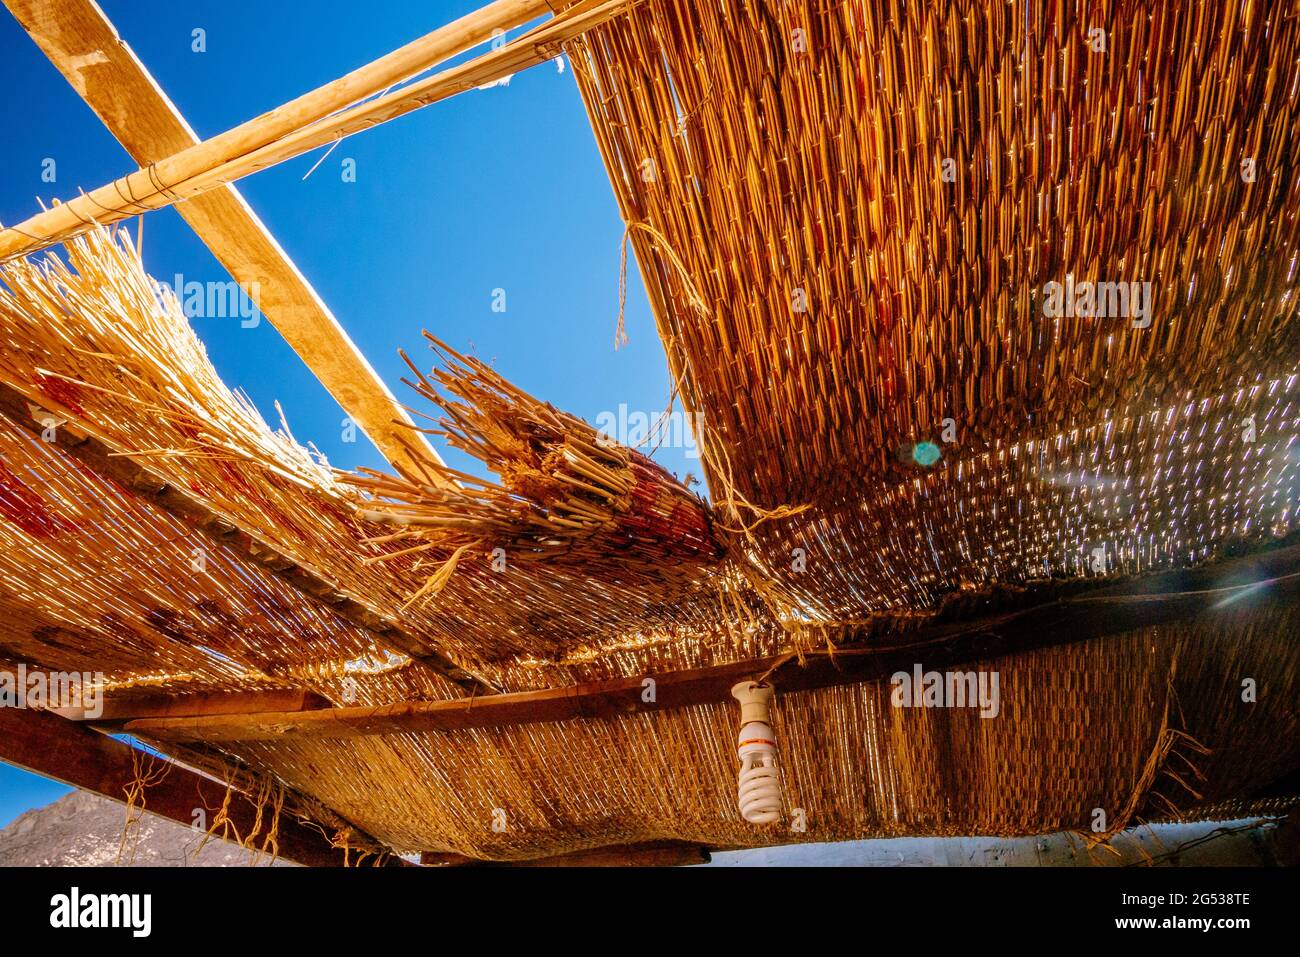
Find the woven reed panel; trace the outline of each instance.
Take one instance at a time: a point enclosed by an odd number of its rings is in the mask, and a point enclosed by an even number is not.
[[[398,848],[453,851],[492,858],[526,857],[607,844],[673,837],[727,847],[909,835],[1025,834],[1064,829],[1091,830],[1094,808],[1104,809],[1108,826],[1182,816],[1261,788],[1300,762],[1294,703],[1300,690],[1300,611],[1279,602],[1248,608],[1229,606],[1194,624],[1144,630],[962,667],[998,670],[1001,714],[982,719],[974,708],[893,708],[889,681],[777,696],[773,717],[780,753],[785,804],[782,824],[760,829],[742,822],[735,801],[735,708],[725,704],[635,716],[466,732],[410,734],[340,740],[244,742],[235,753],[318,799]],[[1257,680],[1258,701],[1242,701],[1242,678]],[[804,809],[807,831],[791,831],[794,808]]]
[[[417,665],[385,671],[390,658],[375,647],[374,637],[269,573],[159,509],[125,487],[109,481],[0,416],[0,610],[0,658],[50,668],[104,673],[111,689],[145,686],[175,693],[298,686],[343,703],[343,682],[351,675],[354,703],[457,696],[461,690]]]
[[[361,499],[282,427],[276,431],[220,381],[175,301],[159,295],[131,248],[96,232],[69,245],[70,266],[11,263],[0,278],[0,383],[200,501],[211,513],[393,619],[423,643],[510,690],[718,663],[863,638],[886,609],[917,618],[946,600],[1022,583],[1189,566],[1293,531],[1300,494],[1300,328],[1295,319],[1299,25],[1291,8],[1089,5],[644,0],[569,51],[643,271],[680,396],[699,422],[717,529],[730,549],[719,567],[693,567],[662,587],[556,561],[497,575],[467,561],[434,600],[402,610],[447,554],[396,558],[354,514]],[[735,807],[734,708],[725,704],[651,715],[498,730],[329,741],[245,743],[229,753],[315,797],[397,847],[509,858],[666,836],[730,845],[910,834],[1023,833],[1087,825],[1096,806],[1115,824],[1224,806],[1295,767],[1296,613],[1250,599],[1190,626],[1154,629],[1000,661],[1003,716],[984,721],[968,710],[895,710],[882,683],[779,696],[776,717],[788,812],[806,811],[808,831],[771,833],[742,824]],[[202,574],[190,564],[201,533],[5,420],[0,432],[0,659],[104,670],[118,687],[208,688],[305,687],[340,702],[349,676],[362,704],[460,693],[230,548],[207,549]],[[1044,316],[1045,290],[1065,280],[1151,282],[1151,322]],[[1259,703],[1240,702],[1242,677],[1259,680]],[[934,442],[939,461],[919,464],[920,442]]]
[[[1091,574],[1091,555],[1103,548],[1107,574],[1197,561],[1229,537],[1268,537],[1292,526],[1297,497],[1295,384],[1300,341],[1293,287],[1300,230],[1296,135],[1300,128],[1300,13],[1290,4],[940,2],[913,4],[837,0],[647,0],[570,48],[576,74],[648,287],[670,367],[700,430],[712,499],[747,524],[776,506],[811,505],[798,519],[761,524],[753,537],[792,617],[839,620],[887,607],[927,607],[952,590],[1051,575]],[[1051,286],[1073,281],[1150,283],[1150,309],[1144,317],[1046,316]],[[929,441],[942,460],[920,466],[915,447]],[[794,569],[793,551],[802,549],[806,574]]]
[[[250,404],[221,381],[175,299],[158,293],[126,238],[95,231],[68,244],[68,264],[9,263],[0,274],[0,381],[52,414],[200,501],[210,512],[394,621],[422,642],[512,691],[639,672],[650,663],[669,669],[776,652],[784,636],[740,573],[692,565],[661,586],[573,564],[536,562],[512,564],[506,574],[496,574],[486,560],[492,550],[488,542],[474,561],[465,560],[437,600],[404,607],[458,542],[430,554],[379,561],[407,545],[367,541],[384,530],[365,526],[353,516],[361,500],[283,426],[273,431]],[[187,559],[172,572],[185,588]]]

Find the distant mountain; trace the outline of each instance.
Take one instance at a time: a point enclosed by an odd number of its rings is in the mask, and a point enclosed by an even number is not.
[[[118,866],[126,814],[125,805],[84,791],[76,791],[47,806],[26,812],[0,831],[0,866]],[[195,866],[206,867],[253,866],[252,853],[236,845],[213,838],[195,855],[203,836],[199,831],[146,812],[133,824],[121,856],[120,866]],[[266,866],[267,858],[260,855],[255,865]]]
[[[1118,853],[1086,851],[1079,836],[1066,832],[1035,837],[900,838],[830,844],[810,844],[713,853],[712,866],[1121,866],[1152,862],[1167,866],[1268,865],[1296,862],[1294,837],[1284,848],[1275,819],[1260,818],[1237,821],[1211,821],[1145,826],[1118,834],[1111,845]],[[117,866],[125,813],[124,805],[87,792],[76,791],[45,807],[26,812],[0,832],[0,866]],[[123,866],[164,866],[241,867],[253,865],[251,852],[214,838],[195,856],[202,835],[190,828],[147,813],[135,824],[122,856]],[[267,859],[260,856],[256,866],[266,866]],[[295,866],[279,860],[275,866]]]

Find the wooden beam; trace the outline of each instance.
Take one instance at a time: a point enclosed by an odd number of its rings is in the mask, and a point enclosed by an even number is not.
[[[419,462],[441,461],[383,382],[312,287],[233,186],[208,191],[178,206],[178,211],[360,429],[393,466],[420,475]],[[93,0],[4,0],[7,6],[32,38],[139,165],[146,168],[178,155],[192,155],[201,141]],[[219,152],[241,149],[292,129],[303,117],[324,109],[327,113],[381,90],[458,51],[464,45],[490,37],[496,25],[520,23],[546,12],[545,4],[532,0],[500,0],[363,68],[209,141]],[[261,135],[254,137],[246,131],[251,123],[260,123]],[[72,203],[54,209],[71,213]]]
[[[482,860],[451,852],[421,852],[419,860],[420,865],[426,867],[445,867],[478,866],[486,863]]]
[[[420,865],[428,867],[472,866],[489,867],[664,867],[706,864],[711,860],[710,850],[702,845],[672,840],[662,840],[597,848],[526,860],[484,861],[452,853],[425,852],[420,855]]]
[[[131,207],[99,212],[97,219],[101,224],[128,218],[143,209],[159,209],[244,177],[453,96],[505,78],[558,56],[565,42],[625,11],[627,0],[581,0],[575,8],[496,49],[370,101],[364,102],[296,131],[247,154],[215,166],[200,175],[133,198]],[[85,221],[41,238],[28,232],[27,225],[44,229],[38,221],[47,214],[42,212],[14,230],[25,239],[21,242],[0,229],[0,249],[12,241],[19,250],[11,255],[21,255],[89,229]]]
[[[386,610],[367,605],[363,599],[343,593],[315,570],[300,565],[273,546],[236,527],[210,509],[203,500],[170,483],[128,456],[111,454],[116,451],[95,437],[79,435],[70,424],[58,429],[54,444],[96,473],[135,491],[149,502],[202,532],[219,547],[231,549],[249,562],[276,575],[313,600],[323,604],[343,618],[374,634],[380,644],[418,661],[470,692],[496,691],[489,681],[464,669],[405,628],[400,621],[389,616]],[[47,400],[35,395],[29,398],[6,384],[0,383],[0,413],[35,435],[40,435],[43,429],[28,407]]]
[[[123,725],[128,732],[171,742],[224,742],[295,737],[334,738],[413,732],[450,731],[661,711],[730,700],[730,687],[738,681],[767,674],[779,690],[786,692],[881,680],[918,663],[931,670],[976,660],[984,661],[1038,648],[1067,644],[1205,614],[1227,600],[1249,601],[1251,593],[1300,594],[1300,545],[1291,545],[1186,571],[1169,572],[1102,587],[974,621],[931,624],[914,629],[903,643],[888,647],[847,647],[833,655],[810,655],[802,666],[790,655],[645,676],[654,679],[654,701],[644,701],[645,677],[636,677],[580,684],[564,688],[436,702],[406,702],[380,707],[349,707],[319,711],[134,720]]]
[[[90,713],[83,707],[51,709],[62,718],[79,722],[91,722],[97,727],[107,727],[135,719],[150,717],[187,717],[226,714],[242,714],[281,710],[302,711],[333,707],[332,702],[317,693],[301,690],[274,690],[268,691],[197,693],[174,695],[107,696]]]
[[[665,840],[623,845],[617,845],[535,859],[493,862],[490,866],[501,867],[667,867],[707,864],[712,859],[708,849],[700,845],[678,841]]]
[[[124,803],[128,788],[136,781],[136,766],[143,758],[148,769],[151,756],[128,745],[89,730],[52,713],[14,708],[0,708],[0,760]],[[166,774],[147,787],[143,796],[145,810],[192,827],[196,810],[214,813],[225,801],[227,790],[225,785],[171,762]],[[287,811],[280,816],[278,835],[279,856],[308,866],[340,866],[346,862],[342,851],[333,847],[323,831],[300,821]],[[234,792],[228,810],[231,822],[241,835],[251,834],[258,816],[257,806],[242,793]],[[402,860],[391,854],[382,864],[401,867]]]
[[[0,261],[30,253],[85,231],[93,224],[108,224],[185,199],[427,105],[553,58],[562,43],[626,10],[626,0],[583,0],[544,26],[485,55],[368,102],[344,109],[350,104],[392,86],[400,78],[417,73],[489,37],[493,30],[512,27],[550,10],[544,0],[500,0],[415,42],[423,58],[404,57],[405,73],[385,64],[387,57],[270,112],[85,194],[54,206],[0,233]]]

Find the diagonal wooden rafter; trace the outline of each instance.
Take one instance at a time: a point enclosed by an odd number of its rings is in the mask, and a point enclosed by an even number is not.
[[[0,707],[0,760],[122,802],[138,780],[138,768],[149,766],[151,755],[48,712]],[[196,809],[214,812],[224,804],[231,823],[241,836],[265,835],[266,822],[256,803],[237,790],[231,790],[228,805],[226,785],[168,760],[165,773],[149,780],[142,796],[142,805],[150,812],[192,827]],[[337,866],[349,863],[349,851],[333,845],[322,828],[301,822],[287,811],[279,818],[276,838],[279,856],[308,866]],[[390,854],[381,863],[400,866],[405,862]],[[364,842],[381,848],[382,844],[363,834]]]
[[[191,198],[176,208],[230,274],[254,298],[259,308],[355,423],[394,467],[425,475],[419,464],[440,459],[421,434],[410,428],[410,419],[331,312],[235,188],[227,184]],[[93,0],[3,0],[12,14],[139,165],[146,167],[199,145],[199,138]],[[549,11],[543,0],[500,0],[343,78],[333,100],[322,99],[317,90],[265,116],[283,115],[281,126],[292,121],[289,108],[309,99],[305,108],[326,110],[355,101],[424,69],[430,61],[487,38],[501,24],[512,26]]]

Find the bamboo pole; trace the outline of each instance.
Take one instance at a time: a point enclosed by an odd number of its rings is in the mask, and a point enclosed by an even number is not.
[[[562,43],[610,18],[626,6],[626,0],[606,0],[579,13],[567,12],[529,34],[498,50],[355,107],[290,134],[190,180],[159,191],[136,204],[155,209],[210,190],[383,123],[462,92],[466,92],[556,57]],[[0,234],[0,257],[4,256],[7,230]],[[135,215],[135,211],[127,211],[109,222]],[[102,209],[97,223],[106,224]],[[28,221],[35,223],[44,213]]]
[[[442,27],[373,62],[221,134],[46,211],[0,233],[0,261],[34,251],[80,231],[93,222],[107,224],[171,202],[174,187],[262,149],[364,99],[412,77],[489,38],[498,30],[513,28],[551,11],[547,0],[495,0],[483,8]]]

